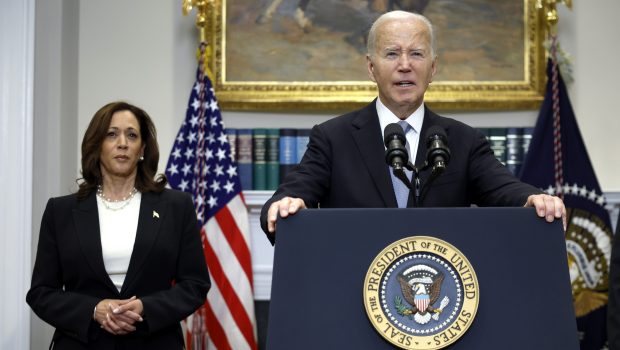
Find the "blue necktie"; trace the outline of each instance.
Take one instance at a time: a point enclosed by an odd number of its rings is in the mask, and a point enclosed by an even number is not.
[[[393,174],[393,169],[389,166],[389,170],[394,190],[396,196],[397,202],[399,208],[406,208],[410,191],[404,183]],[[405,134],[406,135],[412,128],[407,122],[403,121],[399,121],[398,124],[402,127]],[[411,180],[412,175],[412,171],[408,170],[405,170],[408,179]],[[410,150],[409,143],[407,143],[406,146],[408,154],[411,155]]]

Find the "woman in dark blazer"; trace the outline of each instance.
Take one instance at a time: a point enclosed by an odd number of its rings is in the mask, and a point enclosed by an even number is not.
[[[192,199],[187,194],[163,188],[167,182],[163,174],[155,178],[159,157],[155,128],[149,116],[139,108],[123,102],[115,102],[102,107],[91,120],[82,143],[82,181],[76,194],[49,199],[42,220],[37,255],[27,302],[39,317],[56,328],[50,349],[183,349],[183,336],[179,322],[204,303],[210,283]]]

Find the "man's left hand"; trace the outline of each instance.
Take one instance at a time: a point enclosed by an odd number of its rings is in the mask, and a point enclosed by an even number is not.
[[[528,197],[524,207],[534,207],[538,216],[546,219],[547,222],[552,222],[556,219],[562,218],[563,227],[566,232],[567,226],[566,209],[563,202],[559,197],[546,194],[538,194],[536,195],[531,195]]]

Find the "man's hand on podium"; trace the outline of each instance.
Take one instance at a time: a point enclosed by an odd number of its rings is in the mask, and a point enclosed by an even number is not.
[[[535,195],[531,195],[528,197],[524,207],[534,207],[538,216],[545,219],[549,222],[552,222],[556,219],[562,218],[564,231],[566,231],[567,227],[566,209],[563,202],[559,197],[546,194],[539,194]]]
[[[285,218],[290,215],[294,215],[296,213],[301,209],[305,209],[306,207],[305,202],[299,198],[285,197],[273,203],[272,203],[268,210],[267,225],[268,231],[271,233],[275,233],[276,227],[276,221],[279,212],[280,217]]]

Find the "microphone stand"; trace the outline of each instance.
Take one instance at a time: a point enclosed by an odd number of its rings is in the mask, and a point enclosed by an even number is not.
[[[407,160],[407,164],[402,164],[402,162],[396,162],[393,165],[393,174],[405,184],[410,191],[414,191],[413,203],[414,207],[420,207],[424,198],[428,192],[432,183],[445,171],[449,160],[450,160],[450,152],[448,148],[440,143],[435,148],[432,157],[433,164],[430,164],[428,159],[432,156],[427,152],[427,158],[424,163],[423,167],[419,169]],[[420,183],[420,172],[430,169],[431,169],[431,174],[422,188]],[[412,171],[412,181],[409,180],[403,168],[405,168]],[[443,137],[445,140],[445,131]],[[438,141],[442,141],[440,137]],[[386,161],[387,159],[387,152],[386,154]],[[391,160],[387,162],[390,164]]]
[[[409,190],[414,192],[414,200],[413,207],[420,207],[424,198],[428,192],[430,186],[443,172],[444,168],[438,169],[433,166],[430,176],[423,187],[421,186],[420,177],[419,178],[420,172],[431,168],[431,166],[426,160],[423,167],[420,170],[409,161],[404,167],[408,170],[412,171],[412,180],[410,181],[407,177],[403,167],[397,167],[393,168],[393,174],[406,185]]]
[[[421,190],[419,174],[420,171],[410,162],[407,162],[407,164],[403,166],[408,170],[412,171],[412,181],[409,180],[405,172],[402,167],[393,167],[393,174],[400,180],[405,184],[410,191],[414,191],[414,207],[418,207],[420,202],[420,196]],[[425,164],[425,168],[427,167]]]
[[[424,171],[431,167],[431,173],[425,184],[422,189],[421,198],[419,196],[417,203],[421,204],[426,195],[427,194],[431,184],[444,172],[446,167],[444,161],[440,164],[444,166],[439,167],[431,166],[426,160],[423,167],[420,171]]]

